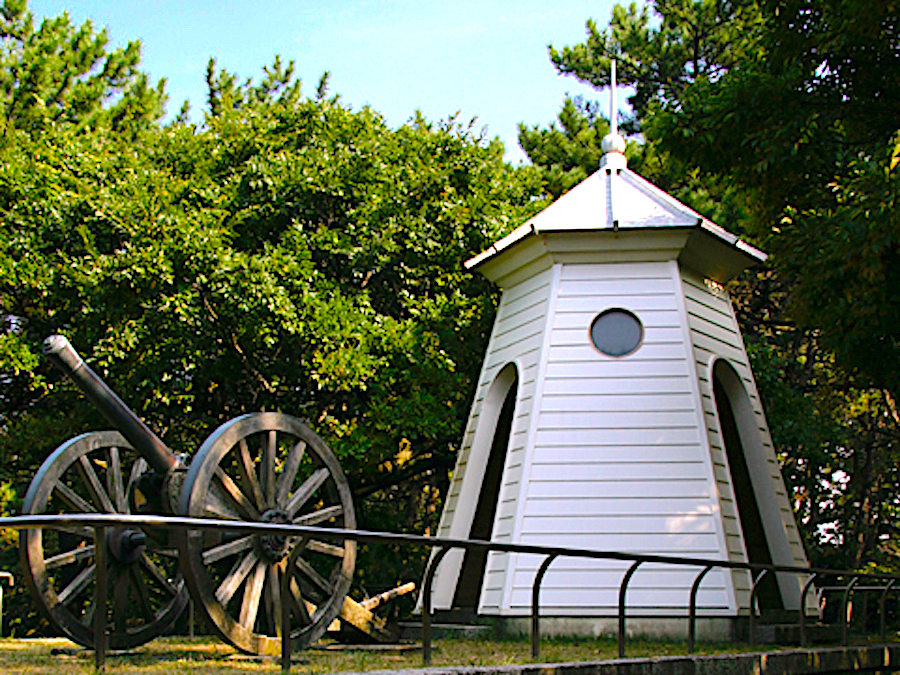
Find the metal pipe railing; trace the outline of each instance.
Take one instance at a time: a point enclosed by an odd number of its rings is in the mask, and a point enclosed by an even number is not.
[[[756,641],[756,601],[761,581],[773,570],[767,569],[762,569],[754,579],[752,584],[749,602],[749,645],[755,645]]]
[[[707,565],[699,574],[695,579],[692,585],[689,602],[688,647],[688,651],[690,654],[694,653],[696,637],[696,600],[700,584],[704,578],[714,567],[713,565]]]
[[[819,575],[812,573],[804,586],[801,594],[800,603],[800,615],[799,619],[800,633],[800,641],[801,647],[805,647],[807,643],[806,616],[806,599],[809,591],[812,586],[813,582],[817,579]]]
[[[540,647],[539,600],[540,589],[543,578],[550,565],[558,556],[555,554],[550,554],[543,561],[536,574],[532,589],[532,622],[531,627],[532,657],[536,659],[539,657]]]
[[[842,600],[841,608],[842,630],[842,645],[847,646],[849,642],[849,624],[850,620],[849,611],[849,600],[855,586],[859,580],[859,576],[854,576],[846,588]]]
[[[618,653],[620,658],[625,657],[626,645],[626,596],[628,583],[633,575],[644,561],[642,560],[636,560],[629,568],[621,581],[619,590],[618,607]]]
[[[881,643],[886,643],[886,599],[888,594],[893,587],[897,579],[891,579],[884,589],[879,599],[879,607],[880,629],[879,634]]]
[[[429,537],[417,535],[246,521],[230,521],[172,516],[111,514],[44,514],[0,518],[0,528],[37,529],[76,524],[94,528],[96,564],[94,629],[95,633],[95,657],[98,670],[104,670],[107,648],[107,588],[105,539],[107,528],[122,525],[193,530],[227,531],[248,534],[270,534],[299,537],[300,541],[313,537],[326,540],[428,545],[436,549],[427,566],[423,585],[422,614],[423,664],[431,663],[432,584],[435,574],[445,555],[452,549],[475,550],[487,552],[538,554],[544,556],[543,563],[536,573],[532,591],[532,627],[539,626],[539,601],[540,584],[551,562],[559,557],[622,561],[632,563],[620,583],[618,615],[619,655],[624,657],[626,644],[625,601],[628,582],[641,564],[648,563],[700,567],[704,570],[693,582],[689,604],[689,636],[695,635],[696,597],[701,581],[711,569],[741,569],[757,573],[751,594],[751,626],[755,627],[753,606],[760,582],[767,573],[785,573],[826,576],[846,576],[854,579],[845,591],[845,601],[860,579],[883,580],[888,585],[877,588],[886,594],[900,577],[895,575],[779,565],[744,563],[696,558],[560,547],[554,547]],[[282,670],[288,673],[290,666],[290,610],[285,611],[285,602],[282,607]],[[303,546],[297,546],[291,556],[299,553]],[[535,659],[539,650],[532,642]],[[846,623],[846,601],[842,608]],[[689,638],[689,647],[693,647],[693,639]]]
[[[95,581],[94,630],[95,661],[97,670],[102,673],[105,669],[105,663],[108,644],[107,623],[107,552],[105,543],[106,537],[106,526],[94,526]]]
[[[422,596],[423,603],[422,626],[423,654],[423,665],[431,665],[431,637],[432,585],[434,576],[439,565],[443,558],[452,548],[448,546],[438,548],[438,549],[429,562],[424,577]]]

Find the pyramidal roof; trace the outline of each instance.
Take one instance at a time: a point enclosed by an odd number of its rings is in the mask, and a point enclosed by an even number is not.
[[[625,155],[626,143],[617,128],[616,77],[616,60],[611,60],[610,133],[601,141],[602,155],[599,170],[524,224],[483,252],[466,262],[466,267],[472,270],[523,240],[542,234],[573,232],[589,232],[666,229],[697,230],[699,239],[710,241],[711,246],[693,246],[689,258],[705,267],[709,267],[703,259],[712,256],[731,259],[726,265],[713,262],[711,266],[727,277],[742,268],[766,259],[767,255],[697,213],[627,168]]]
[[[764,261],[767,255],[705,218],[629,169],[624,154],[616,148],[603,155],[599,170],[587,178],[548,207],[486,250],[466,262],[467,269],[475,268],[521,240],[543,233],[575,231],[586,232],[665,229],[698,229],[748,257],[747,265]],[[624,138],[620,147],[624,150]]]

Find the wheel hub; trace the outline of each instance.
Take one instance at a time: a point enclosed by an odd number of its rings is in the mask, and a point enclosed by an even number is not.
[[[108,549],[113,558],[122,565],[129,565],[135,563],[141,556],[145,550],[147,537],[145,533],[135,528],[113,527],[107,536]]]
[[[283,559],[288,553],[288,537],[284,535],[266,534],[264,535],[258,535],[258,543],[260,551],[265,558],[271,563],[276,563]],[[260,521],[266,523],[288,524],[290,521],[286,512],[281,509],[275,508],[268,510],[262,514]]]

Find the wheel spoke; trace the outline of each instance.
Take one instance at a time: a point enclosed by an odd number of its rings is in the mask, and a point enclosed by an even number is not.
[[[253,632],[258,613],[259,605],[263,592],[265,583],[267,563],[259,559],[256,564],[252,575],[245,586],[239,618],[239,623],[249,630]]]
[[[129,513],[126,501],[124,488],[120,454],[118,448],[114,446],[109,448],[110,460],[109,470],[107,472],[107,489],[112,496],[117,512],[122,513]]]
[[[283,504],[289,493],[296,476],[301,461],[305,453],[306,443],[301,440],[296,443],[289,453],[284,465],[283,471],[277,482],[275,498],[275,504],[279,505]]]
[[[115,509],[94,470],[87,455],[82,455],[79,459],[78,468],[86,486],[91,493],[96,503],[100,505],[105,513],[115,513]]]
[[[154,548],[150,550],[153,554],[161,556],[172,559],[180,559],[181,555],[179,549],[167,548]]]
[[[318,524],[339,516],[343,513],[343,509],[342,505],[336,505],[327,507],[311,513],[296,517],[292,521],[293,524],[306,526]]]
[[[53,569],[74,563],[80,560],[94,556],[94,544],[89,544],[63,553],[60,553],[45,560],[45,567],[48,569]]]
[[[295,579],[291,579],[290,584],[290,594],[289,601],[291,605],[292,612],[296,615],[300,617],[301,622],[305,625],[311,624],[312,620],[306,603],[303,598],[299,585]]]
[[[126,621],[130,614],[129,607],[129,595],[130,581],[127,569],[119,568],[115,565],[109,566],[109,583],[113,590],[113,596],[112,609],[114,626],[114,630],[120,633],[125,631],[126,627]]]
[[[237,462],[238,467],[241,472],[241,477],[249,487],[259,510],[265,510],[266,504],[253,462],[250,456],[249,449],[245,439],[241,439],[239,443],[239,462]]]
[[[87,513],[96,512],[94,506],[89,503],[63,482],[56,482],[53,488],[54,492],[75,511],[81,513]]]
[[[241,560],[237,561],[232,569],[218,587],[215,594],[217,601],[226,606],[246,577],[250,572],[259,558],[255,552],[251,551]]]
[[[53,525],[50,529],[62,532],[69,534],[76,535],[88,540],[93,540],[94,534],[93,529],[89,527],[71,524],[66,524],[62,525]]]
[[[146,460],[142,457],[139,457],[132,466],[128,482],[128,488],[135,484],[148,467]]]
[[[306,547],[308,550],[340,558],[344,556],[345,552],[345,548],[324,542],[315,540],[308,540]]]
[[[204,512],[217,518],[229,520],[241,520],[239,514],[226,501],[217,485],[213,482],[209,487],[204,507]]]
[[[86,588],[89,583],[93,580],[95,573],[96,565],[92,563],[80,572],[66,587],[63,591],[58,594],[59,601],[64,605],[66,604]]]
[[[262,478],[261,482],[265,498],[265,502],[267,506],[274,506],[275,484],[275,458],[277,446],[277,435],[275,430],[269,430],[267,437],[267,441],[264,447],[263,452],[261,471],[262,471]]]
[[[297,569],[319,589],[325,593],[326,597],[331,593],[333,589],[329,583],[313,568],[306,561],[301,558],[297,558],[296,563]]]
[[[168,576],[158,565],[148,558],[146,554],[142,554],[139,560],[141,565],[149,574],[165,591],[174,596],[178,593],[178,589],[168,577]]]
[[[259,512],[230,476],[221,467],[217,467],[214,476],[223,491],[223,495],[231,502],[238,513],[244,520],[259,520],[260,516]]]
[[[136,591],[144,618],[149,622],[153,621],[155,618],[146,584],[143,578],[138,572],[136,566],[132,566],[128,569],[132,585]]]
[[[210,548],[203,552],[202,557],[204,565],[208,565],[252,547],[255,539],[255,535],[247,535],[247,536]]]
[[[137,483],[141,476],[147,469],[148,465],[145,459],[140,456],[132,465],[126,488],[126,501],[128,495],[131,495],[136,489]],[[137,503],[137,495],[134,495],[135,505],[138,509],[143,504]],[[140,493],[137,493],[145,500],[146,500],[146,496]]]
[[[281,617],[282,613],[280,567],[279,565],[273,565],[268,568],[267,572],[268,578],[266,586],[266,613],[269,623],[269,628],[272,634],[278,637],[282,637],[281,624]]]
[[[329,472],[327,468],[323,467],[314,472],[293,494],[287,503],[285,509],[289,518],[293,518],[296,513],[302,506],[329,477]]]

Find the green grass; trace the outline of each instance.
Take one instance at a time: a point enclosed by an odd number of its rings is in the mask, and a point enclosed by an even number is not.
[[[280,662],[276,659],[257,660],[241,655],[232,648],[211,638],[161,638],[127,654],[112,654],[107,659],[107,673],[177,673],[229,675],[240,673],[280,673]],[[0,672],[33,675],[94,674],[94,654],[81,650],[66,639],[1,639],[0,644]],[[421,649],[393,650],[342,649],[338,650],[315,649],[295,654],[291,672],[302,673],[354,672],[422,667]],[[530,653],[530,642],[525,640],[440,639],[434,642],[433,666],[464,666],[534,663]],[[595,661],[616,658],[617,649],[615,639],[547,640],[542,643],[540,662]],[[628,657],[642,657],[686,654],[686,643],[634,639],[628,642]],[[751,650],[747,645],[716,644],[700,646],[700,653],[731,653]]]

